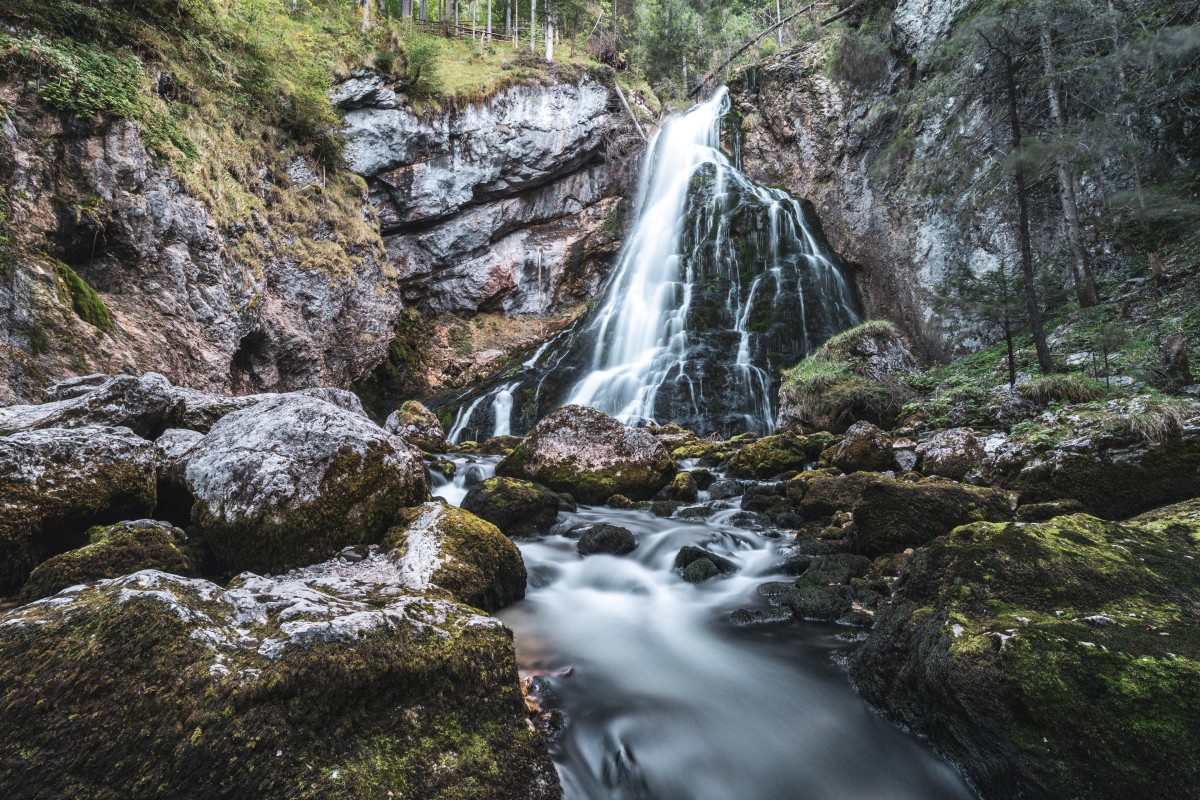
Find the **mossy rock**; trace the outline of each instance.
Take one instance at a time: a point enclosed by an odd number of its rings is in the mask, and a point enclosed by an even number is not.
[[[855,473],[843,476],[814,471],[799,475],[787,484],[787,496],[808,522],[831,518],[839,512],[850,512],[853,521],[847,532],[848,545],[853,552],[872,558],[925,544],[958,526],[976,521],[997,521],[1010,519],[1015,501],[1009,493],[998,489],[971,486],[937,478],[904,480],[873,473]]]
[[[674,462],[657,438],[645,430],[630,427],[594,409],[578,406],[565,406],[546,416],[496,468],[498,475],[535,481],[558,491],[568,492],[581,503],[600,504],[617,493],[634,500],[650,499],[674,476],[676,469]]]
[[[389,532],[383,544],[390,551],[390,557],[411,573],[421,575],[428,585],[444,591],[455,600],[491,612],[509,605],[525,596],[527,573],[520,551],[496,526],[467,511],[438,502],[430,502],[401,512],[398,525]]]
[[[801,577],[784,598],[784,602],[798,618],[811,621],[826,622],[835,622],[852,609],[852,591],[849,586],[824,584],[812,578]]]
[[[824,448],[835,439],[831,435],[823,433],[803,435],[791,431],[757,439],[742,446],[730,459],[729,471],[732,476],[747,479],[765,480],[786,472],[803,470],[807,465],[816,461]]]
[[[483,442],[479,446],[479,452],[483,454],[505,456],[509,455],[521,442],[521,436],[504,435],[491,438]]]
[[[677,553],[674,563],[674,569],[680,572],[684,580],[690,583],[697,584],[719,575],[731,575],[736,573],[738,569],[736,564],[732,561],[702,548],[691,546],[685,546]]]
[[[386,419],[384,427],[387,431],[399,436],[423,451],[431,453],[445,453],[450,449],[443,426],[435,414],[418,401],[411,400],[405,402]]]
[[[419,452],[378,427],[364,417],[314,397],[283,394],[223,417],[188,454],[185,477],[195,499],[191,523],[227,571],[255,570],[273,573],[323,560],[347,546],[380,542],[403,508],[422,503],[430,497]]]
[[[658,499],[669,500],[687,503],[695,503],[698,498],[698,489],[694,476],[689,472],[679,472],[670,483],[659,492]]]
[[[49,558],[33,570],[21,593],[22,603],[52,595],[67,587],[107,578],[115,578],[145,569],[153,569],[185,576],[192,574],[193,565],[187,550],[187,540],[183,531],[167,523],[150,520],[140,520],[93,528],[88,534],[89,545]]]
[[[153,444],[122,428],[86,426],[68,429],[49,428],[0,437],[0,593],[16,592],[26,581],[34,567],[47,558],[87,544],[87,531],[92,525],[116,523],[121,520],[146,516],[154,510],[156,493],[156,452]]]
[[[671,457],[678,461],[690,459],[697,459],[707,462],[718,463],[726,457],[732,449],[730,443],[707,440],[695,440],[674,447],[671,451]]]
[[[493,524],[508,537],[527,537],[547,533],[554,524],[560,510],[567,510],[567,504],[556,492],[530,481],[504,477],[496,477],[484,481],[471,487],[462,502],[462,508]]]
[[[496,621],[465,605],[408,591],[384,556],[376,555],[354,564],[336,560],[274,579],[245,574],[227,587],[147,570],[20,607],[2,618],[0,636],[0,785],[19,786],[26,797],[159,797],[351,798],[396,796],[493,800],[560,798],[557,776],[542,743],[530,728],[519,688],[511,633]]]
[[[874,424],[864,421],[860,421],[852,425],[841,440],[831,445],[822,452],[821,465],[827,464],[846,473],[862,471],[882,471],[890,469],[894,463],[891,437]]]
[[[1200,791],[1200,728],[1194,723],[1200,713],[1200,557],[1198,510],[1193,504],[1120,524],[1077,513],[1042,523],[978,523],[961,527],[916,553],[897,582],[894,602],[881,615],[870,637],[851,659],[851,677],[867,699],[932,742],[991,796],[1042,798],[1194,798]]]

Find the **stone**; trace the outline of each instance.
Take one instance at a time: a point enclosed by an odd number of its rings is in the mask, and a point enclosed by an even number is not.
[[[675,464],[656,437],[644,430],[630,427],[594,409],[578,406],[565,406],[545,417],[535,426],[514,451],[496,466],[497,475],[527,479],[570,494],[582,503],[600,504],[617,493],[634,500],[651,499],[675,475]]]
[[[46,428],[0,437],[0,595],[18,590],[36,565],[52,556],[87,544],[86,532],[91,526],[147,516],[155,509],[156,447],[124,427],[85,426],[66,429]]]
[[[733,498],[739,496],[743,493],[743,488],[740,482],[728,479],[718,479],[708,488],[708,495],[711,500],[724,500]]]
[[[681,572],[683,579],[690,583],[700,583],[712,577],[720,575],[731,575],[738,571],[737,565],[732,561],[705,549],[693,546],[685,546],[677,553],[674,563],[674,569]]]
[[[730,459],[729,472],[732,477],[762,480],[770,479],[782,473],[801,470],[816,461],[822,451],[833,439],[827,434],[802,435],[792,432],[785,432],[778,435],[763,437],[742,446]]]
[[[528,481],[504,477],[495,477],[472,486],[462,502],[462,508],[475,514],[493,524],[509,537],[528,537],[547,533],[556,521],[559,511],[564,510],[564,501],[559,495],[544,486]]]
[[[606,524],[599,524],[587,527],[579,538],[576,547],[578,553],[582,556],[600,554],[623,555],[633,551],[637,546],[636,538],[629,530],[618,526]]]
[[[852,592],[849,586],[832,586],[802,577],[796,581],[794,586],[785,597],[784,602],[793,612],[797,618],[811,621],[826,622],[835,622],[852,609]]]
[[[977,479],[984,473],[987,465],[987,456],[981,443],[974,431],[968,428],[953,428],[937,432],[917,446],[916,452],[920,460],[920,471],[926,475],[935,475],[958,481]]]
[[[658,498],[685,503],[695,503],[698,498],[698,489],[695,480],[690,472],[679,472],[670,483],[659,492]]]
[[[520,551],[497,527],[467,511],[438,502],[428,502],[422,505],[400,511],[397,526],[390,530],[382,546],[404,577],[406,586],[425,592],[440,590],[456,601],[491,613],[525,597],[527,573]]]
[[[842,440],[825,451],[832,466],[846,473],[862,471],[883,471],[891,468],[893,464],[892,445],[891,437],[874,424],[866,421],[859,421],[850,426]]]
[[[446,433],[438,417],[418,401],[408,401],[403,404],[386,419],[384,427],[388,432],[398,436],[422,450],[431,453],[444,453],[452,448],[446,440]]]
[[[402,508],[420,504],[429,496],[420,452],[363,417],[320,399],[295,393],[271,398],[223,417],[187,455],[186,482],[195,499],[191,522],[221,564],[232,572],[251,568],[274,573],[329,557],[347,545],[380,542]]]
[[[116,578],[146,569],[152,569],[184,576],[192,574],[193,566],[187,550],[187,538],[183,531],[167,523],[153,520],[138,520],[93,528],[88,533],[89,543],[83,547],[54,556],[38,565],[22,588],[21,601],[28,602],[53,595],[65,588],[108,578]]]
[[[729,622],[740,627],[746,627],[755,625],[770,624],[789,621],[794,618],[794,613],[790,607],[783,606],[767,609],[738,609],[731,613]]]
[[[90,425],[102,425],[128,428],[144,438],[155,439],[164,429],[182,426],[185,403],[165,377],[155,373],[148,373],[140,378],[128,375],[109,377],[95,375],[87,376],[87,382],[72,382],[61,390],[54,386],[48,394],[59,399],[38,405],[0,408],[0,434],[10,434],[18,431],[48,428],[72,428]]]
[[[357,562],[336,559],[272,578],[244,572],[226,586],[151,570],[75,588],[0,616],[0,684],[7,688],[0,735],[5,780],[31,796],[117,796],[143,785],[151,795],[193,797],[199,785],[216,786],[236,797],[290,797],[302,786],[329,798],[382,797],[402,786],[405,796],[548,800],[562,796],[557,777],[544,745],[529,728],[518,682],[511,632],[476,609],[417,589],[420,579],[377,549]]]
[[[1183,610],[1199,601],[1200,512],[1194,500],[1119,524],[1080,514],[1038,523],[975,523],[963,526],[915,553],[866,641],[850,658],[850,676],[863,697],[944,753],[978,786],[995,787],[1007,796],[1127,798],[1159,794],[1186,797],[1200,789],[1200,766],[1190,756],[1200,745],[1194,714],[1200,712],[1199,633],[1195,617]]]

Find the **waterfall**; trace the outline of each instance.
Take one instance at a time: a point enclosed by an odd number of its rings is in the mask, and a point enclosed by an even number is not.
[[[727,91],[722,87],[707,101],[667,121],[650,143],[642,170],[633,225],[601,300],[578,322],[483,388],[469,390],[450,401],[460,413],[450,439],[466,430],[523,431],[555,407],[568,403],[593,406],[630,424],[675,422],[702,433],[772,432],[780,370],[800,360],[833,335],[860,322],[857,298],[840,258],[828,247],[813,209],[782,190],[760,186],[739,171],[720,146],[721,125],[731,107]],[[514,408],[510,402],[519,387],[523,405]]]

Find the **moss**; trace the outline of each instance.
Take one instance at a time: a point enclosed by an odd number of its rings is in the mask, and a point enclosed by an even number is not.
[[[700,459],[720,461],[725,458],[730,447],[728,443],[705,440],[696,440],[675,447],[671,452],[672,458],[678,461],[689,459]]]
[[[1200,787],[1200,766],[1192,756],[1200,746],[1200,732],[1192,722],[1200,709],[1200,633],[1195,619],[1200,595],[1195,506],[1177,508],[1124,525],[1077,514],[1038,524],[975,524],[962,527],[915,556],[897,586],[897,598],[851,666],[860,689],[951,755],[976,781],[994,791],[1031,796],[1119,798],[1143,796],[1192,797]]]
[[[111,314],[106,304],[93,289],[68,266],[60,262],[55,262],[55,268],[66,289],[66,294],[75,313],[82,320],[104,332],[111,332],[114,328]]]
[[[464,510],[435,503],[401,511],[398,525],[390,531],[383,543],[385,547],[397,549],[397,556],[402,557],[407,548],[407,535],[416,521],[437,514],[427,532],[437,538],[443,555],[443,561],[432,575],[432,582],[458,601],[491,612],[509,605],[525,597],[526,571],[519,549],[496,526]]]
[[[765,480],[786,472],[802,470],[817,460],[824,448],[837,437],[822,433],[804,436],[790,431],[780,434],[761,438],[744,445],[731,457],[729,464],[730,473],[735,477]]]
[[[564,505],[563,500],[553,491],[541,485],[529,481],[507,477],[497,477],[486,480],[471,487],[462,503],[462,508],[475,514],[498,527],[505,535],[520,537],[546,533],[555,522],[559,511]]]
[[[21,593],[22,601],[27,602],[52,595],[67,587],[102,579],[117,577],[144,569],[154,569],[182,575],[192,574],[192,564],[186,548],[186,538],[182,531],[167,524],[146,520],[138,522],[126,522],[111,526],[93,528],[88,533],[89,544],[48,559],[33,570]]]

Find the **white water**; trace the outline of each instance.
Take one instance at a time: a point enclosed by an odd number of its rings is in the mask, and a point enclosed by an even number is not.
[[[493,436],[506,436],[511,434],[511,415],[513,404],[513,398],[512,391],[520,384],[512,383],[504,386],[497,392],[493,401],[492,408],[494,419],[494,425]]]

